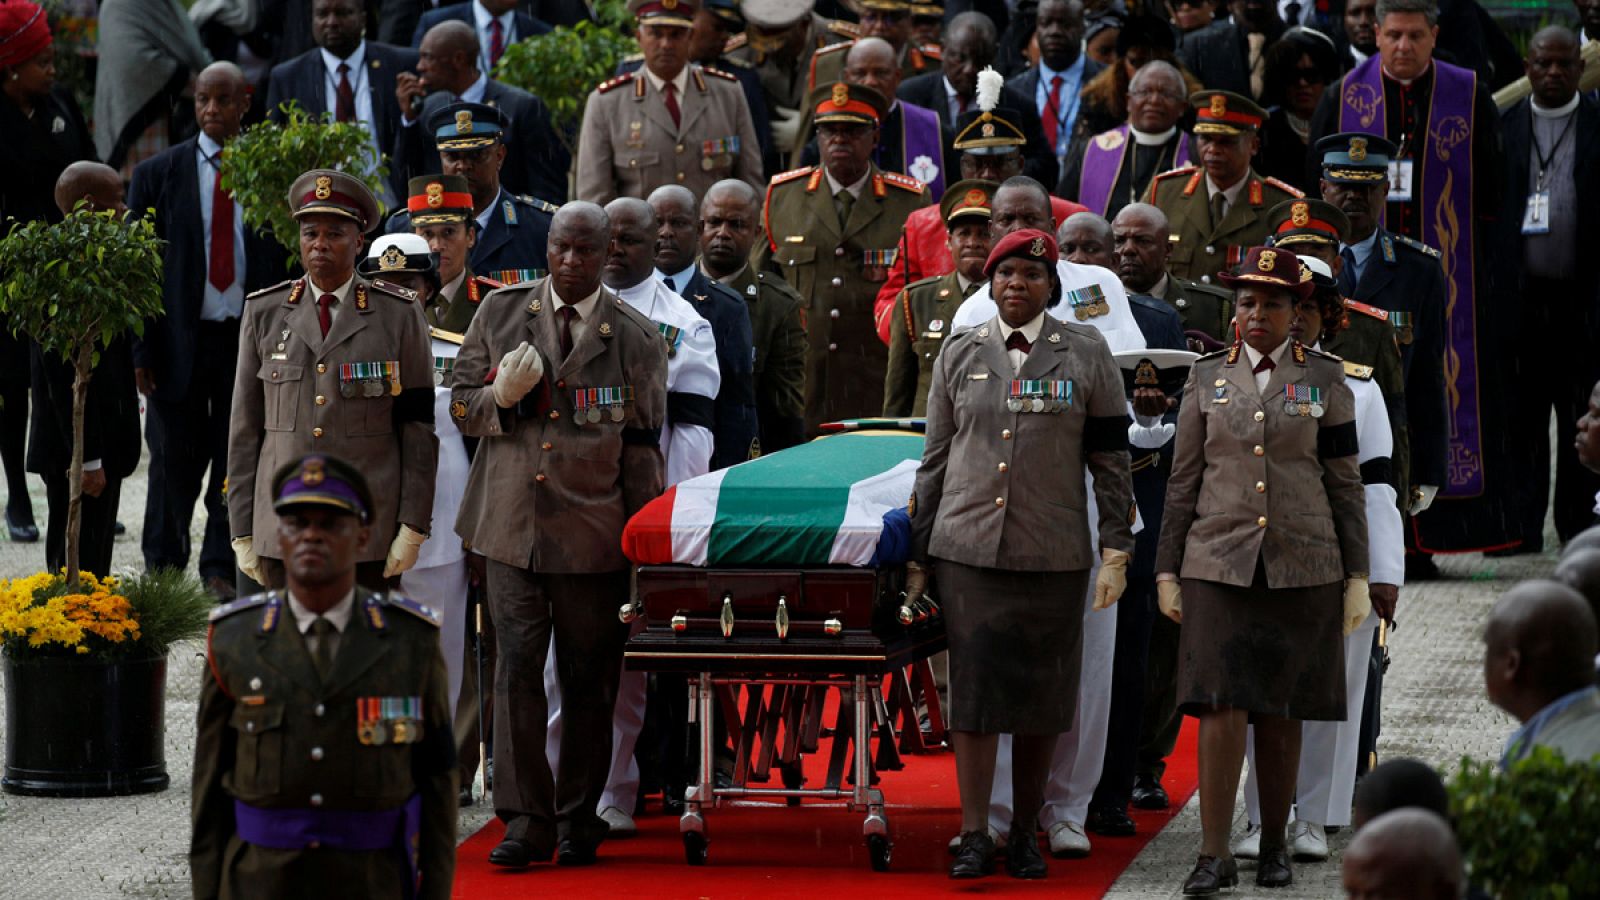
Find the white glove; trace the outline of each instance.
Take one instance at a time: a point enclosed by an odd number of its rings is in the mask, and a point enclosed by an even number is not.
[[[1131,556],[1128,552],[1107,548],[1102,548],[1102,564],[1096,579],[1093,610],[1102,610],[1116,603],[1125,592],[1127,581],[1126,572]]]
[[[231,544],[236,556],[237,566],[243,573],[258,583],[263,583],[260,560],[253,548],[253,539],[251,535],[232,539]]]
[[[525,341],[501,359],[492,389],[495,401],[500,408],[511,408],[530,392],[543,376],[544,372],[542,359],[537,351]]]
[[[1346,578],[1344,589],[1342,628],[1343,635],[1347,637],[1364,621],[1373,608],[1371,603],[1368,579],[1365,575]]]
[[[1430,507],[1436,496],[1439,488],[1433,485],[1418,485],[1413,492],[1413,501],[1409,511],[1411,515],[1418,515]]]
[[[1157,581],[1158,607],[1162,613],[1174,622],[1181,625],[1182,619],[1181,588],[1177,580]]]
[[[421,547],[428,537],[403,524],[402,524],[388,552],[383,573],[383,578],[391,578],[409,570],[416,564]]]
[[[785,154],[792,153],[796,147],[801,125],[802,118],[798,109],[774,106],[770,118],[770,123],[774,148]]]

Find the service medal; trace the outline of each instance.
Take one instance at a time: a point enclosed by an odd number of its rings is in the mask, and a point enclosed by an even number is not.
[[[1297,405],[1298,415],[1303,416],[1310,416],[1312,408],[1310,402],[1299,402]]]
[[[348,399],[354,399],[357,395],[357,388],[355,382],[345,381],[340,384],[340,393],[343,398]]]
[[[1088,319],[1090,314],[1089,307],[1079,306],[1074,311],[1075,317],[1080,321],[1084,321]]]
[[[381,746],[389,743],[389,735],[387,724],[384,720],[378,719],[373,721],[368,724],[371,730],[372,738],[370,744],[374,746]]]
[[[1311,415],[1316,418],[1322,417],[1325,413],[1325,409],[1323,405],[1319,403],[1314,403],[1310,405]]]
[[[444,383],[444,373],[436,370],[433,377],[433,382],[435,386],[442,386]]]
[[[411,742],[411,730],[409,726],[409,720],[405,718],[402,718],[392,721],[393,737],[394,744],[403,744]]]
[[[1031,411],[1034,413],[1039,413],[1044,411],[1044,400],[1040,397],[1034,397],[1031,402]]]
[[[363,382],[363,396],[367,398],[376,398],[381,396],[383,392],[383,388],[382,383],[375,379],[368,379]]]
[[[625,417],[625,412],[621,404],[611,407],[610,414],[611,420],[615,423],[619,423],[623,421]]]
[[[703,157],[701,163],[701,168],[705,171],[709,172],[714,170],[717,164],[715,158],[707,156],[709,157]]]
[[[1017,398],[1012,398],[1007,401],[1007,409],[1013,413],[1017,413],[1021,411],[1022,405],[1022,400]]]

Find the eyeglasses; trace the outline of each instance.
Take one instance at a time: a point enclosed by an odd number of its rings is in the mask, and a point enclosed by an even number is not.
[[[1188,100],[1184,97],[1157,90],[1141,89],[1139,90],[1130,90],[1128,94],[1129,100],[1161,99],[1165,99],[1174,102],[1182,103]]]

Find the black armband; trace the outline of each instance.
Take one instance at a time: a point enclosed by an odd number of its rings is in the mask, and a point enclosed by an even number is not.
[[[1321,427],[1318,433],[1318,457],[1325,459],[1330,459],[1356,455],[1358,451],[1358,439],[1354,419],[1340,424]]]
[[[430,387],[405,389],[395,398],[392,408],[392,419],[397,426],[412,422],[434,425],[434,390]]]
[[[660,439],[660,428],[651,429],[634,427],[623,427],[621,437],[624,445],[659,447]]]
[[[1391,461],[1389,457],[1378,457],[1359,464],[1363,484],[1367,485],[1390,484],[1391,472]]]
[[[703,395],[678,392],[668,392],[667,397],[667,421],[673,425],[696,425],[712,429],[715,423],[715,401],[711,398]]]
[[[1120,452],[1129,450],[1128,434],[1129,418],[1124,414],[1112,416],[1088,416],[1085,422],[1083,437],[1083,450],[1085,454],[1100,452]]]

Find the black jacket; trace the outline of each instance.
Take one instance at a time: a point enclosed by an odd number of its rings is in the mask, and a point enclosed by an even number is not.
[[[1504,187],[1497,221],[1502,239],[1493,246],[1517,250],[1490,254],[1496,294],[1514,308],[1522,305],[1523,260],[1521,230],[1529,192],[1532,145],[1531,98],[1524,98],[1505,112],[1500,122],[1504,153]],[[1578,226],[1575,241],[1580,253],[1600,247],[1600,102],[1584,97],[1580,99],[1570,140],[1575,142],[1574,173]],[[1589,311],[1591,328],[1600,298],[1600,270],[1592,265],[1580,265],[1570,275],[1581,284],[1580,297],[1564,298]]]
[[[101,352],[99,364],[92,370],[84,416],[84,462],[100,459],[107,477],[121,479],[133,474],[141,454],[139,403],[134,381],[132,357],[128,337],[119,337]],[[74,370],[71,362],[56,355],[46,355],[38,343],[30,341],[31,389],[32,408],[26,460],[27,471],[43,475],[64,475],[70,466],[73,443],[73,394]]]
[[[414,72],[419,58],[416,51],[368,40],[365,46],[366,89],[370,92],[377,147],[392,149],[401,119],[396,96],[396,75],[402,71]],[[323,62],[320,48],[314,48],[274,67],[269,75],[267,94],[267,117],[273,122],[283,122],[285,118],[279,108],[280,104],[292,99],[314,117],[330,111],[327,102],[328,71]],[[360,91],[357,74],[351,73],[352,84]]]
[[[715,403],[714,447],[710,466],[712,471],[749,460],[758,432],[754,382],[754,352],[753,333],[749,309],[744,299],[727,287],[708,278],[696,265],[688,285],[678,285],[678,291],[712,327],[721,379]]]
[[[1249,98],[1255,96],[1251,89],[1248,42],[1245,32],[1231,20],[1225,19],[1184,35],[1177,54],[1182,66],[1197,77],[1208,89],[1230,91]],[[1277,33],[1268,33],[1262,52],[1275,41],[1283,29],[1280,23]]]
[[[410,46],[414,49],[419,48],[423,36],[434,26],[446,21],[457,20],[476,27],[476,20],[472,9],[473,3],[469,0],[428,10],[422,13],[410,37]],[[549,24],[518,8],[513,16],[515,36],[507,35],[508,46],[513,36],[517,41],[549,32],[553,29]],[[482,51],[487,54],[488,48],[484,47]]]

